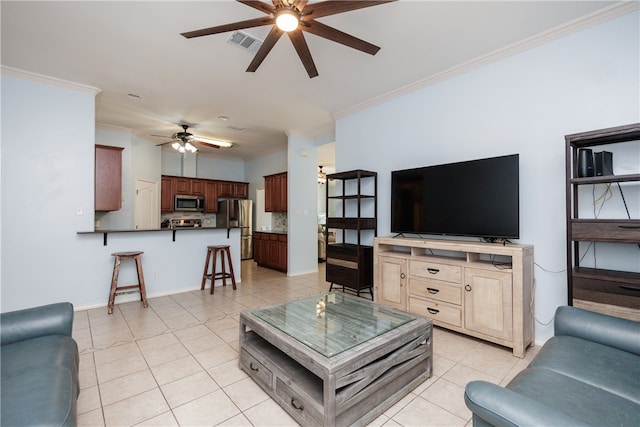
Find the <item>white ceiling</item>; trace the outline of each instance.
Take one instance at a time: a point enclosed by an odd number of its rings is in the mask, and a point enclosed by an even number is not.
[[[333,134],[334,118],[372,100],[414,87],[435,77],[501,52],[511,52],[542,35],[559,33],[558,28],[573,25],[582,18],[621,8],[620,2],[600,1],[400,1],[318,19],[322,22],[381,47],[377,55],[372,56],[307,33],[305,37],[319,72],[319,77],[309,79],[288,37],[282,37],[255,73],[244,72],[255,54],[226,42],[230,33],[187,39],[180,36],[182,32],[264,16],[261,12],[235,1],[68,1],[3,1],[1,5],[2,65],[100,88],[96,109],[96,124],[128,129],[156,144],[166,140],[149,135],[170,135],[179,130],[178,123],[190,123],[194,134],[234,141],[234,148],[217,150],[211,155],[251,158],[286,146],[286,132],[296,132],[311,138]],[[264,40],[270,26],[245,30],[253,36]],[[130,93],[140,95],[139,99],[129,98]]]

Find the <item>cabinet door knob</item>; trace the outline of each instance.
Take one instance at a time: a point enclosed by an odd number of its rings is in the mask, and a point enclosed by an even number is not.
[[[300,403],[294,398],[291,399],[291,404],[295,409],[300,410],[304,410],[304,405]]]
[[[472,290],[471,286],[467,284],[466,286],[465,284],[465,289],[468,293],[469,292]]]
[[[258,369],[260,368],[254,367],[253,362],[250,362],[250,368],[251,370],[256,372],[260,370]]]
[[[406,277],[405,273],[401,273],[400,276],[401,279],[405,279]]]

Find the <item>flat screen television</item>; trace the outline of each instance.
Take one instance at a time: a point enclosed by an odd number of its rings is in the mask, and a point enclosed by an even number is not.
[[[478,237],[488,239],[519,239],[519,154],[410,169],[393,171],[391,175],[391,232],[401,234],[424,234]]]

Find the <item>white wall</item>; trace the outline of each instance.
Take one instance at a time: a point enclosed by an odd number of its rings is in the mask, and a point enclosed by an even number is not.
[[[361,168],[377,171],[379,175],[379,235],[389,235],[390,172],[394,170],[515,153],[520,153],[520,198],[521,242],[535,246],[535,296],[536,338],[543,341],[552,335],[552,319],[556,306],[567,304],[565,225],[565,134],[637,122],[640,118],[640,75],[639,16],[636,12],[560,39],[410,94],[339,119],[336,125],[336,170],[347,170]],[[637,257],[627,263],[640,263]]]
[[[91,231],[94,227],[94,196],[95,90],[70,85],[63,87],[6,74],[3,69],[2,82],[2,248],[0,306],[2,312],[62,301],[71,301],[77,309],[106,305],[113,266],[112,252],[128,250],[142,250],[145,279],[148,297],[199,289],[207,244],[226,243],[231,245],[232,263],[240,265],[239,230],[232,230],[228,240],[226,230],[203,229],[178,231],[174,242],[170,230],[151,232],[114,233],[108,235],[108,246],[103,246],[103,234],[78,234],[79,231]],[[132,281],[135,276],[133,265],[123,265],[120,282]],[[150,172],[141,167],[132,174],[139,177]],[[121,302],[138,298],[137,294],[117,298]],[[241,281],[240,268],[235,268],[236,280]],[[132,152],[140,149],[134,137]]]

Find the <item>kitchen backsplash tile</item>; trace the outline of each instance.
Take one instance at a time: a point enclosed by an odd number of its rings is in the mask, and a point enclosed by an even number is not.
[[[272,226],[272,230],[277,231],[287,231],[287,214],[283,212],[272,213],[272,220],[271,218]]]

